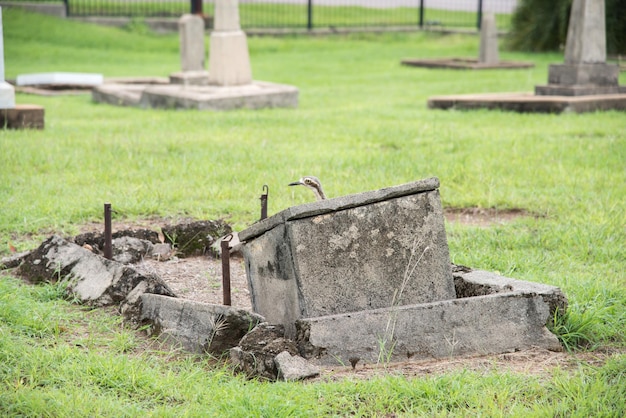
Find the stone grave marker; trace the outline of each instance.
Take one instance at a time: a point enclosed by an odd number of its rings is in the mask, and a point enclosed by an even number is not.
[[[535,65],[531,62],[511,61],[500,61],[498,49],[498,36],[496,22],[496,18],[494,13],[485,13],[481,20],[479,52],[477,58],[430,58],[408,59],[400,61],[403,65],[428,68],[463,69],[481,70],[496,69],[520,69],[533,67]]]
[[[497,65],[499,62],[498,45],[496,21],[494,13],[487,13],[482,17],[481,26],[479,57],[479,63],[493,65]]]
[[[180,18],[178,23],[179,27],[180,50],[181,64],[181,71],[170,75],[170,81],[172,84],[193,85],[208,85],[209,75],[205,68],[205,50],[204,37],[205,25],[204,20],[200,15],[186,14]]]
[[[404,185],[316,202],[291,208],[263,220],[238,234],[240,239],[246,241],[243,250],[251,293],[253,309],[272,323],[284,324],[288,332],[295,320],[305,317],[313,317],[449,299],[456,297],[452,276],[437,179],[432,178]]]
[[[439,181],[436,177],[397,186],[291,207],[256,223],[240,233],[253,310],[269,322],[284,327],[285,336],[296,341],[300,355],[309,360],[328,365],[401,361],[462,355],[506,352],[535,346],[555,350],[561,349],[558,340],[545,326],[556,310],[564,311],[567,302],[559,288],[523,282],[465,268],[452,270],[445,232],[443,211],[438,193]],[[239,359],[238,353],[231,352],[231,357]]]
[[[607,64],[606,56],[605,0],[573,0],[569,23],[565,53],[565,62],[561,64],[552,64],[549,68],[548,86],[536,86],[535,91],[537,95],[549,95],[580,96],[606,94],[616,94],[620,92],[618,81],[620,67],[616,64]]]
[[[221,86],[233,86],[251,84],[252,76],[246,34],[241,30],[239,18],[238,0],[220,0],[215,3],[215,27],[210,38],[209,79],[210,84]]]
[[[147,108],[192,109],[217,111],[246,108],[251,109],[282,107],[297,107],[299,90],[293,86],[254,80],[252,76],[246,36],[239,26],[238,0],[220,0],[215,3],[214,29],[210,36],[209,75],[204,71],[186,71],[170,76],[170,82],[165,85],[153,85],[141,84],[130,86],[117,83],[109,83],[92,89],[93,101],[128,106],[137,106]]]

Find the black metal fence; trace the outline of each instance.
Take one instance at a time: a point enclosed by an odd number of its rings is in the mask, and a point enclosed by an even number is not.
[[[239,0],[241,26],[245,29],[304,29],[327,28],[382,27],[426,27],[475,28],[479,27],[482,14],[488,12],[496,13],[498,28],[504,30],[508,29],[511,16],[519,0]],[[63,0],[68,17],[100,16],[105,17],[178,17],[185,13],[202,13],[208,16],[212,16],[215,0]]]

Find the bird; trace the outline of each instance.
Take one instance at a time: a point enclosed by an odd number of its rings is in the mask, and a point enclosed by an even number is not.
[[[293,186],[300,185],[304,186],[313,191],[318,200],[325,200],[326,196],[322,188],[321,182],[317,177],[313,176],[304,176],[297,181],[289,184],[289,186]]]

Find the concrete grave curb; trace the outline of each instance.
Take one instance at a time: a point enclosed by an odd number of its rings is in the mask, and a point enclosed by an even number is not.
[[[296,322],[298,347],[304,357],[321,365],[346,365],[355,358],[367,363],[372,363],[440,358],[463,355],[482,355],[517,351],[534,347],[539,347],[554,351],[562,351],[558,338],[545,327],[556,309],[564,313],[568,303],[558,287],[512,279],[478,270],[454,275],[458,292],[465,292],[464,296],[454,299],[415,305],[408,305],[312,318],[303,318]],[[473,296],[472,291],[479,293]]]
[[[265,321],[262,316],[245,310],[222,305],[216,305],[160,295],[144,293],[141,297],[142,301],[142,308],[140,320],[142,324],[149,324],[153,326],[150,334],[158,336],[162,340],[167,340],[179,344],[187,350],[196,353],[210,353],[219,356],[236,346],[243,337],[258,324]]]
[[[136,296],[138,291],[175,296],[171,289],[156,275],[143,275],[132,268],[117,262],[103,258],[80,246],[55,235],[43,242],[40,246],[25,257],[17,270],[17,274],[32,283],[67,281],[67,292],[75,297],[82,303],[97,307],[118,305],[127,318],[132,322],[136,320],[140,307],[136,304],[140,301]],[[130,294],[135,295],[131,299],[127,298]]]

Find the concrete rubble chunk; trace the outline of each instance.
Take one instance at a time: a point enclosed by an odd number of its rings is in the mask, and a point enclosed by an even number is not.
[[[125,229],[118,231],[112,233],[113,245],[117,241],[115,240],[126,237],[147,241],[152,244],[156,244],[160,243],[158,232],[148,229]],[[73,238],[73,242],[81,246],[89,245],[95,250],[102,250],[104,247],[104,234],[100,232],[86,232],[78,235]],[[126,242],[123,239],[120,243]]]
[[[318,376],[320,374],[320,370],[318,366],[312,364],[305,359],[299,356],[293,356],[287,351],[283,351],[274,358],[278,371],[278,378],[287,381],[303,380],[309,378]]]
[[[264,322],[264,318],[258,315],[248,311],[227,306],[209,304],[154,294],[143,293],[141,297],[142,301],[141,320],[142,324],[152,324],[151,334],[159,336],[161,340],[167,340],[177,343],[187,350],[196,353],[209,353],[219,356],[236,346],[245,335],[258,324]]]
[[[19,266],[23,261],[30,253],[30,251],[25,251],[23,252],[15,253],[0,259],[0,270],[11,269]]]
[[[162,226],[162,231],[165,238],[165,242],[171,244],[176,250],[178,254],[183,256],[202,255],[211,249],[211,245],[220,237],[232,232],[232,228],[228,224],[221,220],[203,220],[195,221],[181,222],[175,225]]]
[[[118,238],[112,240],[113,260],[123,264],[131,264],[139,262],[145,257],[151,254],[153,249],[153,244],[149,241],[140,239],[133,237],[126,236]]]
[[[260,324],[242,338],[238,346],[234,347],[230,350],[230,359],[238,371],[242,372],[251,378],[258,377],[275,381],[278,377],[278,368],[275,360],[276,356],[283,352],[287,352],[292,356],[298,355],[297,347],[294,341],[284,338],[285,330],[283,326],[279,325],[271,325],[265,322]]]
[[[132,268],[111,260],[106,259],[76,244],[70,242],[58,236],[52,236],[27,256],[17,270],[17,274],[24,278],[31,283],[67,281],[67,291],[77,298],[79,302],[98,307],[114,305],[121,305],[127,302],[128,295],[140,286],[147,292],[175,296],[171,290],[158,276],[141,274]],[[137,312],[137,307],[126,306],[126,310],[130,315]],[[137,318],[128,317],[132,322]]]

